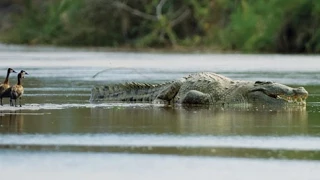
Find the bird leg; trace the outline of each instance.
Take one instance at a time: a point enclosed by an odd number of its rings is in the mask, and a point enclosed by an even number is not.
[[[13,102],[11,97],[10,100],[10,106],[13,106]]]

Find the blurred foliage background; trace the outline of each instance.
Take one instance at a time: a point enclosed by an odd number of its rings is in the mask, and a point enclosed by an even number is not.
[[[44,44],[70,46],[98,46],[136,48],[168,48],[173,49],[177,48],[198,49],[218,49],[222,51],[233,51],[255,53],[320,53],[320,1],[316,0],[303,1],[299,0],[45,0],[0,0],[0,41],[7,43],[28,44]]]

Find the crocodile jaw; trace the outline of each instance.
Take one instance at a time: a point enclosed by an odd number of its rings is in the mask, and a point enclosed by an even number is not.
[[[294,89],[288,93],[270,93],[266,91],[263,89],[256,89],[248,93],[248,96],[249,102],[259,103],[259,102],[263,103],[267,102],[269,104],[276,104],[281,105],[285,104],[304,105],[306,104],[306,100],[308,96],[308,92],[303,89],[295,92],[295,89]]]

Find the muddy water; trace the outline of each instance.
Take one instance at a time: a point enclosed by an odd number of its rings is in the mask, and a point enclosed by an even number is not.
[[[24,69],[30,74],[23,80],[25,91],[22,107],[9,107],[8,99],[4,99],[5,105],[0,108],[0,166],[2,177],[16,179],[36,177],[50,179],[86,179],[90,177],[117,179],[175,179],[180,178],[187,179],[219,177],[223,179],[283,179],[317,179],[320,166],[320,78],[318,56],[248,55],[179,54],[125,53],[100,52],[62,49],[16,47],[0,46],[0,78],[4,79],[6,68],[11,67],[17,70]],[[201,71],[213,71],[234,79],[275,81],[293,86],[304,86],[310,93],[306,108],[270,109],[228,108],[206,107],[197,108],[173,107],[164,107],[160,105],[120,103],[91,104],[89,100],[91,87],[98,84],[133,81],[148,82],[160,82],[177,79],[187,74]],[[9,81],[16,84],[16,74],[12,74]]]

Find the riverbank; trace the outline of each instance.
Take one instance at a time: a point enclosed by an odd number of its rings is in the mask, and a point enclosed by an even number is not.
[[[231,51],[219,49],[219,47],[174,47],[158,48],[146,47],[140,48],[124,46],[122,47],[82,47],[76,46],[78,47],[65,46],[43,45],[28,45],[10,44],[0,43],[0,51],[80,51],[107,52],[127,52],[150,53],[178,53],[193,54],[197,53],[208,54],[219,54],[223,53],[234,54],[245,54],[237,51]]]

